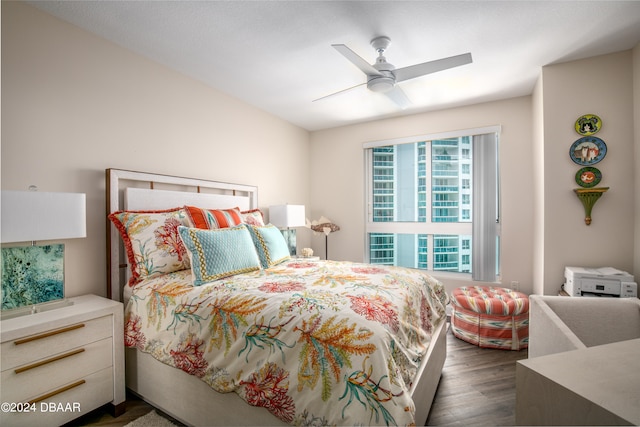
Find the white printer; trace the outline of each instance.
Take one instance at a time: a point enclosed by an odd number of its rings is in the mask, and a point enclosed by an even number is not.
[[[597,296],[620,297],[637,297],[637,284],[634,280],[633,276],[626,272],[609,267],[597,268],[565,267],[565,279],[564,290],[571,296]]]

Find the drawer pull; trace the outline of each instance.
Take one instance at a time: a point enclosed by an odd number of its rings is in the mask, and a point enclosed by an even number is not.
[[[60,388],[51,392],[47,393],[29,401],[28,402],[29,405],[36,403],[54,396],[81,385],[87,382],[83,379],[75,382],[66,386]]]
[[[55,330],[48,331],[41,334],[36,335],[17,340],[16,339],[13,344],[18,345],[45,338],[59,334],[82,328],[85,327],[85,324],[77,324],[68,327],[62,328]]]
[[[47,359],[28,365],[15,369],[14,373],[18,374],[46,364],[50,363],[84,352],[85,350],[84,348],[80,348],[66,353],[55,356],[51,358]]]

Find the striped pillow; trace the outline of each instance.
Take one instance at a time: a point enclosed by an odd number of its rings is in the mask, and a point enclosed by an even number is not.
[[[241,213],[239,208],[225,209],[207,209],[191,206],[185,206],[184,208],[187,213],[188,220],[193,228],[206,229],[218,229],[236,226],[243,223]]]

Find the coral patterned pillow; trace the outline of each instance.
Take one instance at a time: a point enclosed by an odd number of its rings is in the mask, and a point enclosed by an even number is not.
[[[205,229],[216,229],[232,227],[243,223],[241,213],[239,208],[227,209],[207,209],[191,206],[185,206],[184,208],[187,214],[190,226],[194,228]]]
[[[264,215],[260,209],[254,209],[247,211],[242,211],[241,213],[242,219],[245,224],[257,226],[264,226],[265,224],[264,219]]]
[[[178,226],[189,225],[185,210],[180,207],[168,210],[158,211],[120,211],[112,213],[108,217],[119,231],[123,240],[132,274],[128,284],[132,287],[141,280],[147,278],[190,268],[189,258],[183,243],[178,234]]]

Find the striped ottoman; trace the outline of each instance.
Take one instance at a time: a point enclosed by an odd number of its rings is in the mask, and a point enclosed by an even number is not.
[[[470,343],[487,348],[518,350],[528,347],[529,300],[527,295],[507,288],[481,286],[459,287],[453,291],[451,301],[452,306],[451,325],[454,336]]]

